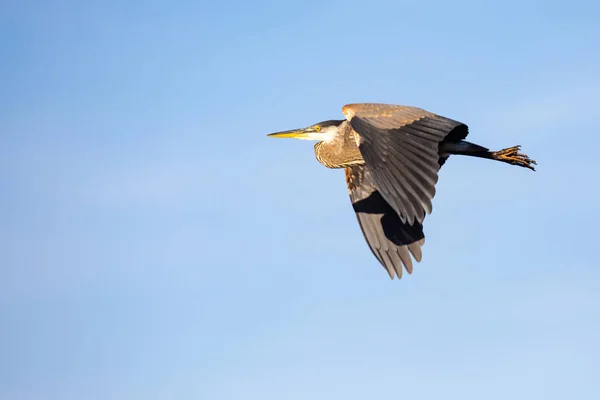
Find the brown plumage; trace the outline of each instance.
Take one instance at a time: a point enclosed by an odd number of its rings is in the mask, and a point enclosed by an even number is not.
[[[269,136],[288,137],[320,141],[315,145],[315,154],[318,161],[328,168],[344,168],[350,198],[361,229],[371,250],[393,279],[395,275],[401,278],[403,265],[409,274],[413,267],[411,255],[417,262],[421,261],[424,237],[422,224],[426,214],[430,214],[439,170],[451,154],[457,154],[492,159],[534,170],[535,161],[518,152],[518,146],[493,152],[486,148],[464,140],[468,134],[468,128],[466,124],[415,107],[383,104],[347,104],[341,110],[347,119],[326,121],[302,129],[275,133]]]
[[[342,123],[339,127],[339,133],[331,141],[323,141],[315,143],[315,156],[320,163],[329,168],[342,168],[351,165],[364,164],[364,160],[358,147],[355,133],[349,123]]]

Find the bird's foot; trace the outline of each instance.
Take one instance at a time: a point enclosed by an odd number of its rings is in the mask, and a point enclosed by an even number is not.
[[[535,171],[535,167],[532,165],[537,165],[536,161],[531,159],[526,155],[519,152],[520,146],[514,146],[509,148],[508,148],[497,151],[491,153],[492,158],[496,160],[523,167],[528,168]]]

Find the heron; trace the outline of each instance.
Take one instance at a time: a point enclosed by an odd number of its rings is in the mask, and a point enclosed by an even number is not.
[[[372,253],[393,280],[396,276],[401,280],[403,268],[411,275],[413,271],[413,258],[417,263],[422,261],[422,248],[425,242],[423,223],[426,216],[432,213],[432,201],[435,195],[439,171],[451,155],[468,156],[499,161],[535,171],[536,162],[520,152],[520,145],[510,147],[495,151],[465,140],[469,132],[468,126],[464,123],[413,106],[377,103],[355,103],[342,106],[343,119],[327,120],[302,128],[271,133],[266,136],[277,138],[291,138],[318,141],[314,146],[316,160],[329,169],[345,169],[345,178],[351,204],[364,237]]]

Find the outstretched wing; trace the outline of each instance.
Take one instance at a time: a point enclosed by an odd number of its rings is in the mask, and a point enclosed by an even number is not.
[[[351,104],[343,106],[342,111],[358,136],[356,140],[360,151],[372,175],[373,182],[383,197],[399,215],[401,221],[412,225],[415,221],[422,222],[426,214],[430,214],[441,161],[438,151],[440,143],[447,137],[452,138],[465,137],[468,132],[467,126],[460,122],[440,116],[419,108],[407,106],[380,104]]]
[[[411,224],[401,221],[398,215],[382,196],[376,188],[368,168],[363,165],[345,167],[346,181],[351,201],[363,234],[371,250],[375,256],[386,269],[391,278],[394,279],[394,273],[401,279],[403,264],[410,275],[413,266],[411,256],[418,262],[421,260],[422,254],[421,246],[425,243],[422,224],[418,222]]]

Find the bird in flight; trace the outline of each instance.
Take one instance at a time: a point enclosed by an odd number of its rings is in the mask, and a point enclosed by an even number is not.
[[[421,262],[424,242],[423,222],[426,215],[432,213],[432,206],[439,170],[451,155],[462,155],[495,160],[533,170],[536,162],[520,152],[520,145],[495,151],[464,140],[468,134],[468,125],[412,106],[372,103],[346,104],[341,110],[346,119],[323,121],[304,128],[271,133],[268,137],[283,138],[292,138],[318,141],[314,147],[316,159],[327,168],[344,169],[350,199],[361,230],[373,254],[387,271],[391,279],[402,277],[403,266],[410,275],[413,269],[412,259]]]

